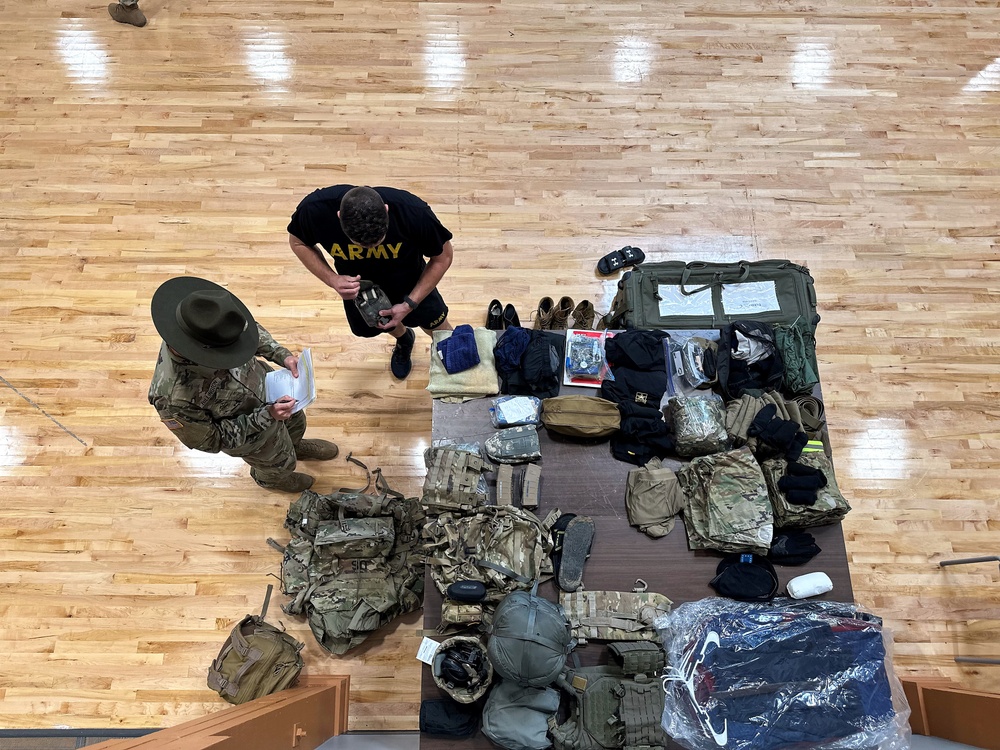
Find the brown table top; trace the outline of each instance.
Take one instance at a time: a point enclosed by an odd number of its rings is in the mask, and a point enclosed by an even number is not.
[[[594,517],[596,532],[591,554],[584,570],[584,589],[631,591],[637,577],[647,582],[650,590],[667,595],[675,605],[717,595],[708,584],[723,553],[689,550],[681,517],[668,536],[654,540],[629,525],[624,502],[627,472],[638,467],[612,458],[607,440],[582,442],[538,428],[541,450],[541,495],[539,507],[533,511],[542,519],[552,509]],[[789,579],[814,571],[825,571],[833,582],[833,591],[817,598],[839,601],[854,601],[842,529],[840,523],[808,529],[823,551],[805,565],[791,567],[775,566],[782,592]],[[495,431],[489,420],[489,398],[455,404],[434,401],[433,408],[432,438],[436,441],[481,443]],[[431,631],[439,625],[441,597],[428,574],[425,578],[424,627]],[[577,649],[582,664],[605,662],[606,644],[593,642]],[[443,697],[425,666],[422,677],[422,700]],[[453,746],[457,741],[421,735],[421,750]],[[458,741],[473,749],[494,747],[481,733],[472,738]],[[539,591],[549,599],[559,599],[553,582],[541,586]],[[563,393],[598,394],[586,388],[563,389]],[[493,502],[496,477],[492,472],[487,477]],[[682,465],[680,461],[666,459],[664,465],[676,469]]]

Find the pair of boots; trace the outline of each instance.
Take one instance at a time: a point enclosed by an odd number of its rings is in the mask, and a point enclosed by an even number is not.
[[[596,312],[592,303],[587,299],[575,306],[573,299],[567,296],[562,296],[557,305],[551,297],[543,297],[539,302],[534,322],[534,329],[539,330],[565,330],[571,327],[577,329],[592,330],[596,319]]]
[[[324,461],[331,460],[339,454],[339,450],[336,444],[329,441],[314,439],[302,439],[295,448],[296,460],[317,460]],[[286,492],[300,493],[310,488],[314,482],[314,477],[301,472],[293,472],[277,481],[271,482],[264,482],[257,479],[252,469],[251,475],[256,483],[263,488]]]

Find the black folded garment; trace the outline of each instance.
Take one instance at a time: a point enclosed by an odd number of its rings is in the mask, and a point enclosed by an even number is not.
[[[748,436],[756,437],[767,445],[779,451],[791,462],[797,461],[808,441],[808,437],[794,421],[781,419],[776,416],[777,408],[774,404],[768,404],[758,412],[747,431]]]
[[[821,550],[816,543],[813,535],[805,531],[793,530],[777,531],[772,540],[770,550],[767,556],[772,562],[781,565],[795,566],[804,564],[817,555]]]
[[[709,585],[722,595],[742,601],[755,602],[764,602],[773,599],[779,588],[778,578],[770,561],[763,556],[747,553],[729,555],[718,564],[716,576],[712,580]]]
[[[465,738],[470,737],[478,731],[482,708],[478,703],[468,704],[462,704],[449,698],[436,700],[425,700],[420,703],[419,728],[420,732],[434,736],[445,737]]]

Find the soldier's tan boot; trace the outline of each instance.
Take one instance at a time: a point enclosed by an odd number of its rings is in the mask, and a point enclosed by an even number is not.
[[[263,482],[254,478],[254,481],[260,486],[266,489],[292,493],[300,493],[310,488],[314,482],[314,477],[303,473],[293,472],[286,477],[275,482]]]
[[[572,316],[572,324],[575,329],[593,330],[596,318],[596,311],[593,304],[589,300],[585,300],[579,303],[573,311]]]
[[[137,5],[127,6],[119,2],[115,2],[108,5],[108,11],[111,17],[117,22],[142,27],[147,24],[147,19]]]
[[[338,446],[332,442],[323,440],[309,439],[304,439],[299,442],[295,449],[296,457],[299,460],[315,460],[324,461],[336,458],[339,453]]]
[[[574,301],[569,296],[562,296],[553,312],[552,319],[551,330],[566,330],[568,327],[568,320],[575,307]]]
[[[534,321],[534,330],[550,330],[552,326],[552,322],[554,311],[554,303],[551,297],[543,297],[538,304],[536,315]]]

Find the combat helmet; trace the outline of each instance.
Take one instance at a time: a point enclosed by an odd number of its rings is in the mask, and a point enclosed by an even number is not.
[[[493,668],[487,656],[486,648],[478,638],[459,635],[447,639],[441,643],[433,659],[431,666],[434,683],[459,703],[467,704],[474,702],[483,696],[491,685],[493,677]]]

